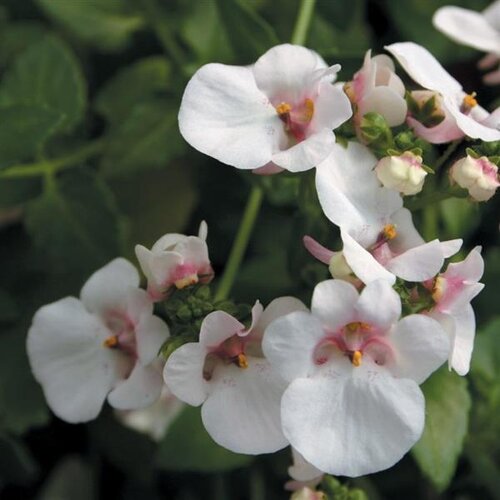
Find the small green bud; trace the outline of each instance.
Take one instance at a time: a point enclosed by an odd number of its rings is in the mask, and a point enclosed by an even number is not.
[[[209,286],[201,286],[195,291],[195,296],[199,299],[203,301],[207,301],[210,300],[211,296],[211,291]]]
[[[176,316],[182,321],[187,322],[191,320],[193,316],[191,309],[188,304],[183,304],[182,306],[177,309]]]

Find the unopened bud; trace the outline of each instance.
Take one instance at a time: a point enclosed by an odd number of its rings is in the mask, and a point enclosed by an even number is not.
[[[411,195],[421,192],[427,173],[422,166],[422,158],[410,152],[406,152],[399,156],[386,156],[379,161],[375,169],[378,178],[385,187],[396,190],[405,195]]]
[[[451,167],[450,174],[451,178],[461,187],[467,189],[471,197],[477,201],[487,201],[494,195],[496,190],[500,184],[498,180],[498,167],[484,156],[479,158],[475,158],[468,156],[458,161]]]

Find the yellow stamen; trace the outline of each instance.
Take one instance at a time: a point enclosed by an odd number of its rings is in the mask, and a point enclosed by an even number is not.
[[[383,231],[382,231],[384,236],[387,240],[391,240],[395,238],[397,234],[396,228],[394,224],[388,224],[383,227]]]
[[[109,348],[113,348],[117,346],[118,344],[118,337],[115,335],[113,335],[106,338],[103,343],[103,346]]]
[[[476,106],[477,106],[478,103],[474,96],[478,95],[474,91],[473,93],[465,95],[463,99],[463,105],[468,109],[470,109]]]
[[[314,103],[311,99],[307,98],[306,97],[304,104],[304,108],[303,115],[304,121],[309,122],[312,118],[314,114]]]
[[[345,93],[351,102],[351,103],[355,103],[356,101],[356,97],[352,83],[353,82],[348,82],[344,84],[343,89]]]
[[[198,283],[198,277],[196,274],[192,274],[176,281],[174,283],[177,289],[182,289],[188,286]]]
[[[289,103],[283,102],[276,106],[276,110],[277,112],[280,116],[283,115],[290,113],[291,109],[292,111],[292,107]]]
[[[357,350],[353,353],[351,362],[355,367],[359,367],[361,365],[362,355],[361,351]]]
[[[244,369],[248,368],[248,362],[246,357],[245,354],[241,353],[237,356],[237,360],[236,361],[239,368],[243,368]]]
[[[432,290],[432,297],[435,302],[439,302],[442,297],[444,293],[445,280],[440,276],[438,276],[435,280]]]
[[[351,333],[353,333],[359,330],[363,331],[367,331],[371,330],[371,325],[368,324],[363,322],[351,322],[346,325],[346,329]]]

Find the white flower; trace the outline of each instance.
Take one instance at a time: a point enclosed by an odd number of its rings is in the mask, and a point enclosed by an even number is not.
[[[461,245],[461,240],[442,241],[434,240],[426,244],[413,225],[411,214],[406,208],[402,208],[402,199],[398,193],[381,186],[373,169],[378,161],[367,148],[357,143],[350,143],[346,149],[337,144],[330,157],[317,167],[316,185],[321,206],[326,215],[332,222],[340,227],[343,244],[343,256],[356,276],[365,283],[382,278],[394,284],[396,276],[409,281],[419,282],[432,278],[440,271],[445,259],[458,251]]]
[[[380,159],[376,166],[375,171],[379,180],[386,188],[393,189],[400,192],[405,195],[412,195],[421,192],[427,173],[422,166],[422,158],[408,151],[399,156],[388,156]]]
[[[161,441],[166,434],[171,424],[177,418],[184,407],[184,404],[171,394],[165,384],[162,388],[160,396],[153,404],[143,409],[133,410],[116,410],[115,414],[122,424],[136,431],[147,435],[155,441]]]
[[[312,301],[312,314],[305,312],[294,312],[271,323],[265,332],[263,350],[272,365],[290,385],[284,392],[281,405],[283,432],[294,448],[312,465],[325,473],[355,477],[385,469],[395,464],[419,440],[424,424],[424,397],[418,386],[447,359],[449,346],[448,338],[437,321],[423,315],[410,315],[399,321],[402,305],[397,294],[385,280],[379,280],[368,284],[360,295],[352,285],[340,280],[330,280],[321,283],[315,288]]]
[[[439,132],[439,136],[443,135],[442,127],[448,126],[452,129],[457,128],[466,136],[487,141],[500,140],[499,120],[496,115],[493,121],[492,116],[485,109],[478,105],[474,94],[466,94],[459,82],[449,75],[441,65],[427,49],[412,42],[390,44],[386,48],[399,62],[408,74],[423,88],[439,93],[442,98],[442,107],[446,117],[448,114],[450,119],[437,126],[428,129],[429,134],[424,138],[429,141],[438,143],[442,141],[432,139],[432,133],[436,128],[436,133]],[[414,130],[419,135],[419,128]],[[409,121],[410,125],[415,122]]]
[[[200,282],[205,283],[209,282],[213,276],[213,271],[210,263],[206,241],[207,233],[207,224],[203,221],[200,225],[198,236],[187,236],[175,233],[166,234],[157,241],[150,250],[141,245],[136,245],[135,250],[137,258],[144,273],[148,280],[148,292],[154,301],[164,299],[173,287],[180,289]]]
[[[329,68],[318,54],[301,46],[283,44],[272,48],[259,58],[254,65],[246,67],[217,64],[207,64],[197,71],[188,84],[184,93],[179,114],[180,131],[187,142],[200,151],[224,163],[243,169],[255,169],[266,166],[271,162],[276,166],[294,172],[306,170],[315,166],[328,155],[336,139],[331,131],[350,118],[352,114],[350,102],[342,90],[331,85],[341,66],[336,65]]]
[[[248,330],[235,318],[222,311],[216,311],[207,315],[202,324],[199,341],[185,344],[172,353],[165,366],[164,376],[165,382],[174,395],[190,405],[197,406],[202,405],[202,421],[209,434],[218,444],[238,453],[255,454],[275,452],[288,444],[282,433],[280,422],[280,399],[286,384],[271,368],[261,351],[261,340],[265,327],[274,319],[295,310],[306,309],[301,302],[289,296],[273,300],[263,313],[258,300],[252,310],[252,324]]]
[[[138,288],[140,279],[137,271],[126,259],[118,258],[97,271],[89,278],[82,289],[79,299],[68,297],[40,308],[35,315],[27,339],[28,356],[35,377],[42,386],[49,406],[58,417],[72,423],[89,421],[97,416],[106,398],[111,405],[118,409],[132,409],[143,408],[151,404],[159,397],[162,385],[161,371],[155,362],[159,349],[169,335],[169,329],[161,319],[153,315],[153,305],[146,292]]]
[[[498,167],[493,163],[489,161],[487,157],[475,158],[468,156],[455,162],[450,171],[450,176],[460,187],[468,189],[470,196],[477,201],[488,201],[495,193],[500,184],[498,180]]]
[[[484,262],[480,252],[482,248],[476,247],[468,255],[464,261],[449,264],[445,272],[438,275],[433,284],[432,294],[436,304],[430,313],[432,317],[439,321],[445,330],[449,333],[451,340],[451,346],[449,358],[449,367],[454,369],[458,374],[463,375],[468,374],[475,336],[475,316],[470,302],[485,286],[479,282],[484,270]]]
[[[481,51],[490,53],[480,61],[479,66],[482,69],[487,69],[499,64],[500,58],[500,0],[497,0],[481,13],[455,6],[446,6],[437,10],[433,17],[433,23],[436,28],[455,41],[461,44],[469,46]],[[484,77],[484,82],[488,84],[496,84],[500,83],[500,68]]]
[[[354,76],[353,80],[347,83],[344,88],[351,101],[357,106],[355,120],[358,125],[365,113],[374,112],[381,114],[386,120],[389,126],[393,127],[402,124],[405,120],[407,112],[407,105],[404,98],[405,88],[400,78],[396,75],[393,61],[387,56],[383,54],[372,57],[369,49],[365,55],[363,66]]]

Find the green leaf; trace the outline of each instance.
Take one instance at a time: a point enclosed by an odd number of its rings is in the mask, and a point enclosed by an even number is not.
[[[130,41],[131,37],[135,32],[143,27],[145,23],[143,18],[135,12],[129,12],[125,0],[37,0],[38,5],[55,21],[61,24],[69,31],[84,42],[104,51],[118,51],[124,48]]]
[[[48,257],[54,272],[75,271],[84,276],[122,253],[121,242],[123,229],[112,196],[105,185],[92,173],[82,170],[74,170],[55,178],[49,178],[42,197],[27,205],[25,217],[26,228],[39,249],[43,250]]]
[[[476,335],[474,352],[471,369],[474,377],[480,377],[490,383],[495,383],[500,384],[499,376],[500,370],[500,317],[497,317],[488,323],[487,327],[481,330],[477,337]]]
[[[171,68],[166,59],[160,56],[153,56],[140,60],[118,72],[112,79],[105,84],[98,94],[95,103],[96,110],[104,116],[111,122],[118,123],[127,118],[132,108],[139,102],[152,97],[156,94],[166,91],[169,80]]]
[[[68,45],[61,40],[53,36],[47,36],[42,40],[28,47],[15,61],[13,65],[6,73],[0,86],[0,106],[17,105],[32,105],[48,108],[63,115],[57,130],[68,132],[82,120],[86,104],[86,92],[84,79],[78,62]]]
[[[0,429],[16,434],[20,434],[34,427],[42,426],[48,421],[49,413],[40,387],[34,380],[27,360],[25,344],[25,331],[13,330],[0,335]]]
[[[38,467],[29,450],[22,441],[2,433],[0,436],[0,476],[2,483],[10,483],[24,485],[34,480],[38,473]]]
[[[469,411],[471,406],[470,396],[467,387],[467,380],[450,371],[447,367],[443,367],[421,386],[426,400],[426,422],[423,435],[412,451],[413,455],[422,471],[440,492],[446,489],[454,475],[458,460],[461,454],[468,426]]]
[[[200,408],[186,407],[180,415],[171,426],[166,436],[160,444],[156,459],[159,467],[167,470],[186,471],[209,472],[224,471],[248,465],[254,457],[233,453],[217,445],[206,432],[201,421]]]
[[[62,121],[62,116],[59,111],[42,107],[38,105],[27,105],[21,104],[4,107],[0,107],[0,168],[32,158],[37,153],[38,149],[50,136]]]
[[[185,149],[185,144],[178,131],[177,118],[177,106],[165,99],[157,98],[137,105],[133,108],[130,114],[122,123],[111,129],[108,143],[102,159],[103,173],[108,176],[123,175],[148,168],[165,167],[171,159],[179,155]]]
[[[270,48],[280,43],[272,27],[253,10],[248,3],[238,0],[216,0],[216,4],[224,27],[232,46],[237,54],[245,61],[250,62],[254,61]]]
[[[40,178],[0,178],[0,209],[15,207],[35,198],[42,192],[42,183]]]

